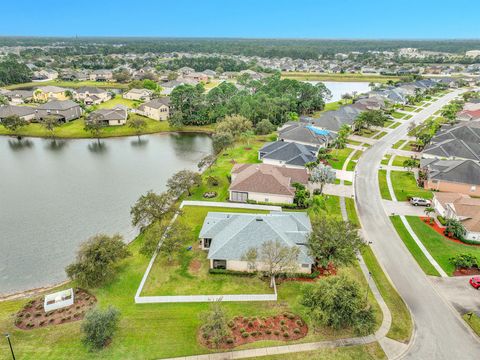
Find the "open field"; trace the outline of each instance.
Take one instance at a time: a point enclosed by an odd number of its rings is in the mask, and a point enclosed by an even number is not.
[[[340,81],[349,82],[351,81],[385,83],[390,80],[395,81],[401,80],[400,78],[395,76],[371,75],[365,75],[356,73],[346,74],[325,74],[317,73],[295,72],[282,72],[282,78],[290,78],[298,80],[325,81]]]

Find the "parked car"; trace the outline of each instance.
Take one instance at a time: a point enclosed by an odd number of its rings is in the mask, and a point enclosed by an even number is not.
[[[431,201],[423,198],[416,197],[412,197],[410,200],[410,204],[411,204],[414,206],[431,206]]]
[[[474,287],[475,289],[479,289],[480,287],[480,276],[476,276],[472,277],[469,281],[469,282],[473,288]]]

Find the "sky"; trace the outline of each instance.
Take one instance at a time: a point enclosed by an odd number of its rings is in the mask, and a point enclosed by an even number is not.
[[[480,9],[480,0],[365,0],[361,1],[345,0],[182,0],[96,0],[68,1],[41,0],[23,0],[19,1],[5,1],[1,7],[0,35],[43,36],[141,36],[164,37],[230,37],[253,38],[401,39],[480,39],[480,26],[478,16]]]

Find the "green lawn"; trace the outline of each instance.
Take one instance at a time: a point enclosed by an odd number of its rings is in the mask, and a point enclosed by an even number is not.
[[[142,131],[142,134],[146,134],[162,132],[182,131],[191,132],[213,132],[213,126],[187,126],[180,129],[171,128],[167,121],[157,121],[147,118],[141,117],[146,121],[147,125],[146,129]],[[91,138],[91,133],[84,130],[85,125],[83,119],[78,119],[61,125],[55,129],[55,137],[60,138]],[[135,130],[125,125],[120,126],[108,126],[103,129],[100,136],[103,138],[119,136],[131,136],[136,135]],[[45,137],[50,137],[51,135],[40,123],[31,123],[17,133],[22,136]],[[0,135],[13,135],[13,134],[0,124]],[[140,117],[140,115],[134,114],[130,114],[129,117]]]
[[[333,158],[328,160],[329,163],[334,169],[341,170],[345,161],[348,157],[353,151],[353,149],[349,148],[345,147],[347,148],[339,149],[333,149],[330,153],[332,157]]]
[[[362,129],[358,131],[354,134],[356,135],[368,138],[373,138],[378,132],[378,131],[370,129]]]
[[[401,124],[400,122],[396,122],[394,123],[389,127],[392,129],[394,129],[400,126]]]
[[[407,201],[409,197],[420,197],[428,199],[431,199],[433,196],[432,192],[419,187],[418,187],[415,179],[413,174],[409,172],[397,171],[391,171],[391,178],[392,184],[396,197],[398,201]]]
[[[345,202],[348,219],[350,222],[360,228],[360,222],[357,213],[354,199],[350,198],[345,198]]]
[[[129,84],[124,84],[113,82],[108,82],[84,81],[70,81],[54,80],[43,82],[31,82],[11,85],[4,87],[10,90],[27,88],[52,85],[61,87],[72,88],[77,88],[85,86],[93,86],[101,88],[112,88],[127,89]]]
[[[101,109],[105,108],[109,109],[112,108],[117,105],[122,105],[126,106],[130,108],[134,108],[138,107],[141,103],[141,102],[122,98],[120,95],[119,95],[114,98],[110,100],[95,106],[97,108]]]
[[[386,179],[386,170],[379,170],[378,175],[379,186],[382,199],[391,200],[393,199],[391,198]]]
[[[382,132],[379,133],[374,136],[373,137],[373,138],[378,139],[379,139],[385,136],[386,134],[387,136],[387,132],[382,131]]]
[[[340,100],[339,101],[326,103],[323,110],[315,112],[310,116],[315,117],[313,118],[318,117],[323,113],[330,111],[337,110],[342,106],[349,104],[353,101],[349,100],[342,100],[344,99]]]
[[[409,114],[405,116],[403,120],[408,120],[412,118],[414,116],[410,114]]]
[[[463,318],[472,329],[479,337],[480,335],[480,317],[474,313],[472,313],[474,314],[470,317],[468,313],[462,316]]]
[[[405,343],[407,343],[412,334],[413,328],[413,322],[408,309],[405,303],[385,274],[374,255],[370,247],[366,246],[362,249],[362,256],[384,300],[391,312],[392,316],[392,325],[386,337]]]
[[[406,160],[410,159],[410,157],[400,156],[396,155],[392,163],[393,166],[398,166],[403,167],[403,162]]]
[[[384,154],[384,156],[382,160],[381,159],[381,164],[384,165],[388,165],[390,159],[392,155],[390,154]]]
[[[391,115],[392,117],[396,119],[400,119],[404,117],[406,115],[403,113],[401,113],[397,111],[394,111]]]
[[[323,216],[327,215],[334,216],[340,218],[342,217],[340,205],[340,197],[332,195],[327,195],[314,195],[312,201],[312,205],[308,208],[308,212],[311,217],[318,215]]]
[[[476,246],[458,243],[448,239],[438,233],[429,226],[423,222],[420,218],[412,216],[408,216],[407,219],[412,228],[429,252],[443,269],[447,274],[451,275],[455,269],[448,259],[453,256],[464,253],[470,253],[480,259],[480,247]]]
[[[292,79],[308,81],[308,80],[315,81],[343,81],[347,82],[354,81],[361,81],[368,82],[385,83],[390,80],[396,81],[401,78],[394,76],[372,75],[365,75],[357,73],[353,73],[343,74],[340,73],[336,74],[322,74],[318,73],[296,72],[282,72],[282,77],[285,78],[292,78]]]
[[[397,141],[392,147],[392,149],[399,149],[407,140],[402,139],[402,140]]]
[[[391,216],[390,219],[398,234],[410,252],[424,272],[428,275],[436,276],[440,276],[440,275],[423,253],[409,233],[402,222],[399,216]]]
[[[307,359],[314,360],[378,360],[387,359],[387,358],[380,345],[376,342],[367,345],[335,348],[328,348],[320,350],[311,351],[296,353],[277,355],[273,355],[258,357],[256,358],[260,360],[303,360]]]
[[[347,165],[347,171],[352,171],[355,169],[358,159],[362,156],[363,152],[359,150],[358,149],[350,160]]]
[[[388,120],[384,122],[383,127],[390,127],[393,123],[394,125],[394,121],[392,120]]]

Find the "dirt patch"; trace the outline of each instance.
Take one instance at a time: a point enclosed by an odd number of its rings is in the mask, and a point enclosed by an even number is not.
[[[200,260],[196,259],[195,259],[191,261],[189,265],[189,272],[192,274],[198,274],[198,273],[200,269],[202,264]]]
[[[95,297],[84,290],[80,289],[75,289],[74,304],[68,307],[51,311],[46,313],[44,310],[44,297],[34,299],[28,302],[22,310],[15,315],[15,324],[19,329],[28,330],[53,325],[57,325],[69,322],[81,320],[87,311],[94,307],[97,301]]]
[[[480,275],[480,269],[476,268],[458,268],[453,272],[453,276],[461,276],[476,275]]]
[[[253,149],[250,147],[246,147],[245,146],[244,150],[248,151]]]
[[[274,340],[291,341],[300,339],[306,336],[308,332],[308,326],[299,316],[286,312],[272,317],[261,317],[263,318],[251,317],[251,318],[239,316],[229,321],[228,325],[232,333],[221,343],[220,348],[233,348],[245,344],[265,340]],[[199,338],[200,343],[209,348],[214,348],[214,344],[206,337],[200,331]]]

